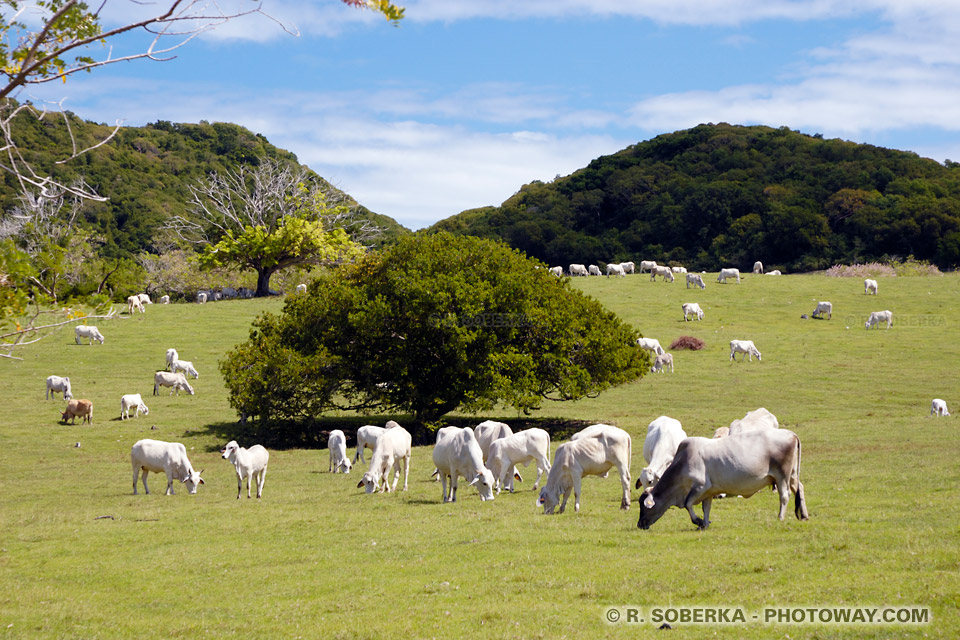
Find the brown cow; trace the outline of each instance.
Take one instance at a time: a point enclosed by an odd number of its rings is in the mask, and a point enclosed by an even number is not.
[[[92,402],[86,399],[71,399],[62,415],[62,420],[64,424],[69,418],[74,425],[76,417],[81,417],[81,425],[85,422],[92,424]]]

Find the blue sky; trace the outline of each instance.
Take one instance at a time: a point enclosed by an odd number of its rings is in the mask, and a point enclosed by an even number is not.
[[[59,83],[28,88],[19,97],[55,101],[90,121],[139,125],[157,121],[232,121],[259,132],[371,209],[416,230],[468,208],[500,204],[525,183],[568,174],[598,157],[661,134],[707,122],[767,125],[912,151],[939,160],[960,158],[960,1],[943,0],[412,0],[405,3],[406,17],[397,28],[370,12],[347,8],[337,0],[263,0],[263,10],[301,34],[295,38],[261,15],[238,19],[189,43],[168,62],[142,61],[112,65]],[[117,44],[117,50],[141,50],[148,41],[137,35]],[[227,5],[251,6],[250,0],[227,0]],[[106,12],[128,9],[113,0]]]

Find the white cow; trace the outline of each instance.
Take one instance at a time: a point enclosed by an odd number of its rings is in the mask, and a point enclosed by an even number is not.
[[[728,428],[727,434],[732,436],[749,431],[768,429],[779,429],[779,423],[777,417],[766,409],[762,407],[747,413],[744,418],[733,420]]]
[[[865,328],[869,329],[872,326],[876,326],[878,329],[881,322],[886,322],[886,328],[889,329],[892,324],[892,312],[888,310],[876,311],[871,313],[868,320],[865,324]]]
[[[657,373],[662,372],[669,366],[670,373],[674,373],[674,363],[673,354],[665,353],[656,356],[652,366],[651,371]]]
[[[145,311],[143,306],[138,295],[132,295],[127,298],[128,310],[128,314],[133,314],[135,310],[139,310],[143,314]]]
[[[614,426],[599,424],[588,427],[577,434],[570,441],[557,447],[554,458],[546,483],[540,492],[537,504],[543,507],[545,514],[553,514],[559,503],[559,513],[563,513],[572,490],[575,497],[575,512],[580,510],[581,478],[586,475],[605,476],[610,468],[615,466],[619,473],[622,488],[621,509],[629,510],[630,498],[630,462],[632,455],[631,439],[628,433]]]
[[[179,356],[177,350],[173,348],[171,348],[166,351],[166,369],[171,369],[173,365],[173,362],[179,360]]]
[[[141,304],[146,305],[153,304],[153,303],[150,298],[150,296],[146,293],[140,293],[139,297]]]
[[[761,261],[756,261],[753,267],[753,273],[756,274],[762,274],[764,273],[764,269],[763,264]]]
[[[194,390],[182,373],[175,373],[164,371],[159,371],[155,373],[155,382],[153,395],[159,395],[159,386],[171,388],[170,396],[175,392],[179,396],[179,391],[183,390],[187,391],[189,395],[195,395]]]
[[[832,319],[832,303],[827,301],[819,301],[815,310],[813,311],[812,316],[814,318],[821,318],[825,314],[827,315],[827,319]]]
[[[773,270],[768,272],[764,275],[773,276],[778,276],[782,275],[780,270]]]
[[[625,274],[635,274],[635,263],[631,261],[626,262],[620,262],[620,266],[623,270]]]
[[[645,271],[652,271],[653,268],[657,266],[657,263],[654,261],[640,261],[639,273],[643,273]]]
[[[650,351],[657,355],[663,355],[665,352],[657,339],[649,338],[639,338],[637,342],[642,349]]]
[[[608,263],[606,266],[606,276],[615,275],[619,277],[626,277],[623,268],[618,264]]]
[[[131,460],[133,475],[133,493],[137,496],[137,484],[138,476],[142,470],[142,481],[145,493],[150,494],[147,482],[148,472],[165,472],[167,479],[166,495],[174,495],[173,480],[179,480],[185,484],[190,494],[195,494],[199,485],[206,484],[201,476],[203,471],[196,472],[187,457],[186,450],[183,444],[166,442],[148,439],[144,439],[135,443],[131,450]]]
[[[681,425],[680,421],[666,416],[660,416],[648,425],[646,438],[644,442],[643,455],[648,464],[641,472],[636,482],[636,489],[646,489],[655,485],[672,461],[680,444],[687,436]]]
[[[230,441],[221,452],[223,459],[228,460],[233,464],[237,475],[238,485],[238,492],[237,499],[240,499],[244,477],[247,479],[248,499],[251,498],[251,485],[255,478],[257,485],[257,498],[261,499],[269,458],[269,452],[261,445],[257,444],[247,449],[242,447],[235,441]]]
[[[720,438],[728,436],[730,433],[730,427],[718,427],[715,431],[713,438]]]
[[[533,488],[537,490],[544,473],[548,473],[551,466],[549,462],[550,452],[550,435],[544,429],[530,428],[494,441],[490,446],[487,464],[494,476],[498,494],[501,488],[505,488],[512,493],[514,489],[513,480],[521,480],[519,474],[509,472],[519,464],[528,466],[531,461],[535,461],[537,466],[537,478]]]
[[[307,285],[303,283],[301,283],[296,286],[296,292],[299,294],[308,292],[307,291]]]
[[[173,373],[182,372],[186,375],[192,376],[196,380],[199,376],[199,375],[191,361],[187,361],[176,359],[171,363]]]
[[[472,428],[463,428],[448,426],[438,430],[432,457],[439,474],[442,487],[442,502],[455,502],[458,485],[458,479],[461,475],[469,482],[468,486],[475,486],[482,501],[493,500],[494,476],[490,470],[484,466],[483,457],[479,444]],[[449,491],[446,484],[449,478],[450,484]]]
[[[169,304],[170,302],[170,296],[168,295],[162,295],[159,300],[160,304]]]
[[[705,289],[705,284],[700,274],[692,273],[686,273],[686,285],[689,290],[691,284],[693,284],[701,289]]]
[[[597,265],[592,264],[588,266],[588,274],[591,276],[601,276],[602,272]]]
[[[553,275],[557,277],[562,277],[563,275],[563,269],[561,266],[551,267],[548,271]]]
[[[512,429],[505,423],[490,420],[486,420],[475,426],[473,430],[480,447],[482,453],[484,464],[488,459],[491,444],[496,440],[513,435]]]
[[[571,277],[582,276],[586,277],[588,274],[587,268],[582,264],[569,264],[569,272]]]
[[[75,340],[77,344],[81,344],[81,339],[90,339],[90,345],[92,345],[94,340],[98,341],[100,344],[104,344],[104,338],[96,326],[79,325],[75,327]]]
[[[651,271],[651,281],[655,280],[657,276],[662,276],[665,282],[674,282],[675,278],[674,278],[672,270],[668,267],[658,265],[653,267]]]
[[[741,359],[741,361],[748,358],[752,362],[752,357],[756,356],[759,362],[761,359],[761,354],[755,346],[752,340],[731,340],[730,345],[731,350],[730,357],[731,360],[735,360],[735,354],[740,353],[744,354]]]
[[[144,415],[149,415],[149,411],[147,407],[143,402],[141,394],[137,393],[138,394],[126,394],[121,397],[121,420],[125,420],[129,418],[129,413],[131,409],[135,409],[135,418],[139,416],[142,411]]]
[[[872,279],[865,279],[864,282],[865,291],[865,295],[872,293],[877,296],[878,290],[878,284],[876,280]]]
[[[359,460],[366,465],[364,451],[367,447],[372,451],[375,447],[376,442],[379,437],[385,430],[384,428],[372,425],[366,425],[359,428],[356,435],[357,439],[357,447],[355,456],[353,460],[354,465]]]
[[[207,292],[202,291],[197,293],[197,297],[196,298],[197,302],[202,304],[208,301],[208,296]]]
[[[46,382],[46,390],[45,399],[50,399],[57,392],[62,392],[64,401],[73,398],[71,386],[69,377],[63,377],[52,375],[47,377]]]
[[[946,402],[942,399],[933,399],[931,407],[931,416],[949,416],[950,414],[948,410]]]
[[[738,284],[741,282],[739,270],[734,268],[725,268],[720,270],[717,280],[718,283],[726,283],[727,278],[735,278]]]
[[[379,490],[389,492],[395,490],[402,468],[404,475],[403,491],[407,490],[408,486],[409,464],[411,453],[411,435],[402,427],[398,425],[387,429],[378,437],[374,447],[368,471],[364,475],[356,487],[364,488],[367,495]],[[395,472],[393,486],[390,485],[389,476],[391,469]]]
[[[676,274],[685,274],[687,273],[687,269],[685,267],[681,266],[673,266],[675,267],[671,267],[671,271]]]
[[[713,498],[721,495],[750,497],[767,486],[774,485],[780,496],[779,520],[784,519],[791,492],[795,493],[795,516],[803,521],[809,518],[803,486],[799,479],[801,454],[800,440],[794,432],[783,429],[771,430],[767,429],[718,438],[689,437],[681,442],[672,462],[655,486],[644,491],[640,498],[639,528],[648,529],[672,506],[686,508],[693,523],[700,529],[706,529],[710,525],[709,514]],[[694,511],[694,505],[703,504],[703,518],[698,517]]]
[[[698,321],[702,321],[704,313],[698,303],[683,303],[682,308],[684,317],[684,321],[687,321],[689,315],[696,315]]]
[[[349,474],[351,470],[352,466],[346,452],[346,438],[343,430],[335,429],[330,432],[328,438],[329,464],[328,471],[332,473],[340,473]]]

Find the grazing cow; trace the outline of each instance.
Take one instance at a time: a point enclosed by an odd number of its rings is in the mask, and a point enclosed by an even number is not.
[[[698,303],[683,303],[682,308],[684,317],[684,321],[688,321],[688,316],[692,314],[696,316],[698,321],[701,321],[704,315],[704,313]]]
[[[872,325],[878,328],[881,322],[886,322],[886,328],[889,329],[892,324],[892,312],[888,310],[876,311],[871,313],[868,320],[865,324],[865,328],[869,329]]]
[[[150,296],[146,293],[140,293],[139,297],[141,304],[146,305],[153,304],[153,303],[150,298]]]
[[[85,423],[92,424],[92,413],[93,407],[92,402],[86,399],[71,399],[68,403],[64,411],[61,416],[62,421],[65,425],[68,419],[71,420],[71,424],[75,424],[76,417],[81,417],[81,424]]]
[[[624,269],[618,264],[608,263],[606,266],[606,276],[608,277],[612,274],[621,277],[625,277]]]
[[[670,373],[674,373],[674,363],[673,354],[665,353],[656,356],[652,365],[651,371],[656,373],[663,372],[669,365]]]
[[[820,301],[815,309],[812,314],[812,318],[822,318],[825,313],[827,316],[827,320],[832,319],[832,303],[827,301]]]
[[[730,427],[718,427],[715,431],[713,438],[720,438],[728,436],[730,433]]]
[[[661,355],[665,353],[665,351],[662,347],[657,339],[649,338],[640,338],[636,341],[642,349],[650,351],[657,355]]]
[[[773,270],[768,272],[764,275],[773,276],[778,276],[782,275],[780,270]]]
[[[173,348],[171,348],[166,351],[166,369],[171,369],[173,365],[173,362],[179,360],[179,356],[177,350]]]
[[[588,276],[599,276],[603,275],[600,269],[597,265],[592,264],[588,266]]]
[[[582,264],[569,264],[569,272],[571,277],[582,276],[586,277],[588,274],[587,268]]]
[[[192,376],[195,380],[200,376],[194,367],[192,362],[176,359],[171,363],[172,371],[173,373],[182,372],[186,375]]]
[[[185,484],[189,494],[196,494],[198,486],[205,483],[201,476],[203,471],[195,472],[187,456],[185,446],[181,443],[172,443],[148,439],[144,439],[135,443],[131,450],[131,460],[133,475],[133,493],[137,496],[137,481],[141,471],[144,490],[146,494],[150,494],[147,482],[148,472],[165,472],[167,479],[166,495],[174,495],[173,480],[179,480]]]
[[[180,390],[185,390],[190,395],[195,395],[194,390],[182,373],[176,373],[164,371],[159,371],[155,373],[155,382],[153,395],[159,395],[159,386],[171,388],[170,396],[174,393],[178,396]]]
[[[358,484],[357,488],[364,488],[367,495],[379,490],[389,492],[395,490],[402,468],[404,475],[403,491],[407,490],[408,486],[409,464],[411,453],[411,435],[402,427],[397,425],[391,428],[386,428],[378,438],[374,447],[369,468]],[[393,487],[389,483],[389,475],[391,468],[394,472]]]
[[[50,399],[57,392],[61,392],[64,400],[70,400],[73,396],[69,377],[63,377],[52,375],[47,377],[46,382],[46,390],[45,399]]]
[[[640,508],[639,528],[648,529],[672,506],[686,508],[693,523],[702,530],[710,526],[709,514],[713,498],[723,495],[739,495],[748,498],[770,484],[775,485],[780,497],[779,520],[784,519],[791,492],[795,493],[795,516],[806,521],[809,517],[805,501],[804,489],[799,477],[801,456],[800,440],[793,431],[779,429],[755,431],[713,439],[693,437],[681,441],[673,461],[655,486],[644,491],[639,500]],[[703,518],[698,517],[692,508],[701,502],[703,506]]]
[[[372,425],[366,425],[359,428],[356,435],[357,439],[357,447],[355,456],[353,460],[354,465],[359,460],[366,465],[364,451],[367,447],[372,451],[375,447],[376,442],[378,438],[385,430],[384,428]]]
[[[652,271],[658,264],[654,261],[641,261],[639,268],[639,273],[643,273],[645,271]]]
[[[432,457],[440,476],[443,502],[455,502],[458,485],[458,478],[462,476],[469,481],[469,486],[475,486],[482,501],[493,500],[494,476],[484,465],[479,444],[472,428],[463,428],[448,426],[438,430]],[[449,491],[446,484],[449,478],[450,484]]]
[[[170,296],[168,295],[162,295],[159,300],[160,304],[169,304],[170,302]]]
[[[949,416],[950,414],[948,410],[946,402],[942,399],[933,399],[931,407],[931,416]]]
[[[641,472],[636,482],[636,489],[646,489],[655,485],[672,461],[680,444],[687,436],[678,420],[665,416],[660,416],[648,425],[646,438],[644,442],[643,455],[648,464]]]
[[[631,261],[626,262],[620,262],[620,266],[623,270],[625,274],[635,274],[635,263]]]
[[[351,470],[352,466],[346,452],[346,440],[344,431],[337,429],[330,432],[328,438],[329,464],[328,471],[332,473],[340,473],[349,474]]]
[[[138,295],[132,295],[127,298],[128,310],[128,314],[133,314],[135,310],[139,310],[143,314],[145,311],[143,306]]]
[[[753,267],[753,273],[756,274],[762,274],[764,273],[764,269],[763,265],[761,261],[756,261]]]
[[[687,269],[685,267],[681,266],[673,266],[672,268],[671,266],[671,271],[676,274],[685,274],[687,273]]]
[[[234,466],[237,475],[238,485],[238,492],[237,499],[241,498],[243,479],[247,478],[248,499],[251,498],[251,485],[255,478],[257,485],[257,498],[261,499],[269,458],[269,452],[261,445],[257,444],[248,449],[242,447],[235,441],[231,441],[221,450],[222,458],[231,462]]]
[[[208,298],[208,293],[203,291],[197,293],[197,298],[196,296],[197,303],[198,303],[202,304],[207,302]]]
[[[494,476],[498,494],[503,487],[512,493],[514,489],[513,480],[523,481],[517,472],[509,473],[518,463],[527,466],[532,461],[536,461],[537,477],[533,489],[537,490],[544,474],[549,472],[551,466],[549,462],[550,452],[550,435],[544,429],[531,428],[491,442],[487,464]]]
[[[732,421],[728,429],[728,435],[735,435],[749,431],[765,429],[779,429],[779,423],[775,415],[766,409],[762,407],[747,413],[743,418]]]
[[[614,426],[599,424],[588,427],[577,434],[570,441],[557,447],[554,458],[546,483],[540,492],[537,504],[543,507],[545,514],[553,514],[559,503],[559,513],[563,513],[572,490],[575,498],[575,512],[580,510],[581,478],[586,475],[605,476],[611,467],[616,467],[619,473],[622,488],[621,509],[629,510],[630,496],[630,462],[632,455],[631,439],[628,433]]]
[[[668,267],[658,265],[653,267],[651,271],[651,281],[655,280],[657,276],[662,276],[665,282],[674,282],[675,278],[674,278],[672,270]]]
[[[686,285],[689,290],[691,284],[693,284],[701,289],[705,289],[705,284],[700,274],[692,273],[686,273]]]
[[[486,420],[475,426],[473,430],[480,447],[482,453],[484,464],[487,461],[491,444],[496,440],[513,435],[513,431],[507,424],[491,420]]]
[[[557,277],[562,277],[563,275],[563,268],[560,266],[550,267],[549,271],[551,274]]]
[[[755,346],[753,341],[745,340],[731,340],[730,345],[731,350],[730,357],[731,360],[735,360],[735,354],[740,353],[744,354],[741,359],[741,361],[748,358],[752,362],[752,356],[756,356],[759,362],[761,359],[761,354]]]
[[[727,278],[735,278],[738,284],[741,282],[739,270],[734,268],[723,268],[719,273],[717,280],[718,283],[726,283]]]
[[[307,285],[303,283],[296,285],[296,291],[298,294],[307,292]]]
[[[878,293],[878,284],[876,280],[872,279],[865,279],[864,282],[865,291],[865,295],[872,293],[877,296]]]
[[[102,344],[104,343],[104,337],[98,330],[96,326],[79,325],[75,327],[75,340],[77,344],[81,344],[81,339],[90,339],[90,345],[92,345],[95,340]]]
[[[139,416],[142,410],[144,415],[149,415],[149,411],[147,407],[143,402],[141,394],[137,393],[138,394],[126,394],[121,397],[121,420],[125,420],[129,418],[129,413],[131,409],[135,410],[135,418]]]

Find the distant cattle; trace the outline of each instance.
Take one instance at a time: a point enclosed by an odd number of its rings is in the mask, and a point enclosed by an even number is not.
[[[682,303],[682,309],[684,317],[684,321],[687,321],[689,315],[695,315],[698,321],[702,320],[704,315],[703,311],[698,303]]]
[[[741,361],[748,358],[752,362],[752,357],[756,356],[759,362],[761,359],[761,354],[752,341],[748,340],[731,340],[730,345],[730,360],[735,360],[735,353],[742,353]]]
[[[81,339],[89,339],[91,346],[95,340],[96,341],[103,345],[105,337],[101,334],[96,326],[79,325],[75,327],[75,340],[77,344],[82,344]]]
[[[878,293],[878,284],[876,280],[872,279],[865,279],[864,282],[865,291],[865,295],[872,293],[875,295]]]
[[[642,337],[637,340],[637,343],[642,349],[650,351],[657,355],[661,355],[665,353],[665,351],[662,347],[657,339],[651,338],[644,338]]]
[[[888,330],[892,325],[892,312],[888,310],[876,311],[871,313],[864,327],[868,329],[874,326],[878,328],[881,322],[885,322]]]
[[[674,373],[674,362],[673,355],[669,353],[664,353],[656,356],[650,370],[655,373],[663,372],[668,366],[671,373]]]
[[[639,273],[643,273],[645,271],[653,271],[651,270],[658,265],[655,261],[641,261],[639,267]]]
[[[608,263],[606,267],[606,276],[615,275],[619,277],[624,277],[625,275],[623,268],[618,264]]]
[[[740,273],[738,269],[732,268],[723,268],[719,273],[717,280],[718,283],[726,283],[727,278],[734,278],[738,284],[741,282]]]
[[[701,289],[705,289],[705,284],[700,274],[692,273],[686,273],[686,286],[689,290],[691,284],[700,288]]]
[[[549,271],[551,274],[557,277],[562,277],[563,275],[563,268],[560,266],[550,267]]]
[[[582,264],[569,264],[569,273],[571,277],[575,277],[580,276],[586,277],[588,274],[587,268]]]
[[[931,416],[950,416],[945,400],[941,399],[933,399],[931,407]]]
[[[815,309],[812,314],[812,318],[822,318],[825,313],[828,320],[832,318],[832,303],[825,301],[820,301]]]
[[[764,273],[764,269],[763,264],[761,261],[756,261],[754,264],[753,269],[753,273],[756,274],[762,274]]]
[[[195,494],[199,485],[206,484],[201,477],[202,471],[196,472],[193,468],[187,456],[185,446],[181,443],[175,443],[144,439],[135,443],[131,450],[131,460],[133,475],[133,493],[137,496],[137,483],[139,477],[142,470],[142,481],[145,493],[150,494],[147,482],[148,472],[164,472],[167,479],[166,495],[174,495],[173,480],[179,480],[185,484],[190,494]]]
[[[45,399],[50,399],[58,392],[62,393],[64,400],[70,400],[73,396],[69,377],[64,377],[53,375],[47,377],[46,382],[46,392]]]
[[[601,276],[602,273],[597,265],[592,264],[588,266],[588,272],[590,276]]]

